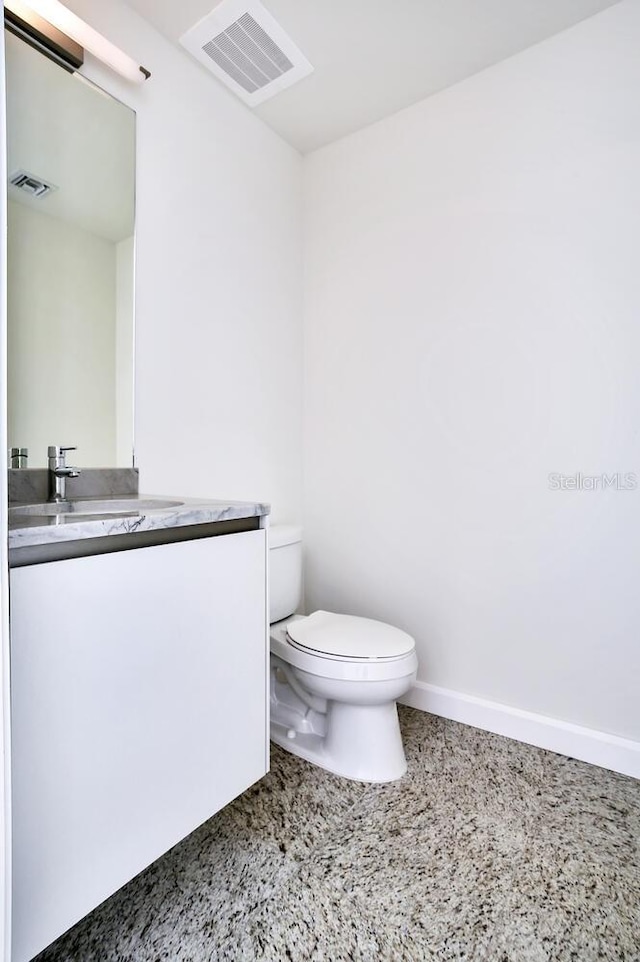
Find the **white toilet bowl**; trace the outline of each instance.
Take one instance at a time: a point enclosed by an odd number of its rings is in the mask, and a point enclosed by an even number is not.
[[[407,767],[397,716],[396,699],[408,691],[416,676],[417,660],[413,638],[400,630],[373,620],[319,611],[307,617],[296,615],[271,625],[271,739],[284,748],[340,776],[368,782],[386,782],[401,778]]]

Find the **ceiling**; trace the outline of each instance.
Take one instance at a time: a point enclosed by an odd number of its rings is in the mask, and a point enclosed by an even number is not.
[[[306,153],[402,109],[615,4],[619,0],[384,0],[263,0],[267,8],[314,66],[315,72],[253,111],[294,147]],[[215,0],[127,0],[130,5],[173,42],[216,6]],[[220,83],[212,74],[211,83]]]
[[[66,72],[19,39],[6,32],[6,43],[8,176],[21,169],[56,186],[56,190],[41,198],[33,197],[14,187],[9,186],[9,198],[25,204],[35,210],[73,224],[90,233],[115,242],[131,236],[133,229],[135,163],[135,113],[80,77]]]

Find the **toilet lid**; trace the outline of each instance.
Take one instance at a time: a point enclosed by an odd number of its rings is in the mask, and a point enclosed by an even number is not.
[[[341,657],[370,660],[399,658],[413,651],[415,646],[413,638],[401,630],[376,620],[321,611],[318,611],[307,617],[291,622],[287,626],[287,634],[289,639],[295,646],[330,657]]]

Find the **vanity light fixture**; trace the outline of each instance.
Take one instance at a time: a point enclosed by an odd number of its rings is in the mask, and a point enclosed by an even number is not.
[[[140,83],[149,78],[150,72],[140,65],[57,0],[5,0],[5,23],[6,27],[71,72],[83,64],[83,51],[87,51],[129,81]]]

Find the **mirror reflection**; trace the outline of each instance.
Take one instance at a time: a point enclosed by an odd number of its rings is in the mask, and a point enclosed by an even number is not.
[[[28,449],[28,467],[46,467],[48,445],[77,445],[73,464],[96,467],[131,466],[133,447],[133,317],[135,126],[134,112],[76,74],[71,75],[17,38],[5,32],[7,81],[8,199],[8,445]]]

